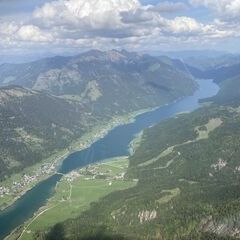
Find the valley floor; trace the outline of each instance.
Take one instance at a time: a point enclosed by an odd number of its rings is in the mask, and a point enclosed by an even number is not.
[[[73,152],[80,151],[88,147],[93,143],[99,139],[103,137],[111,130],[116,127],[120,125],[129,123],[134,120],[135,117],[145,112],[151,111],[155,108],[150,108],[133,112],[129,114],[122,116],[113,117],[111,121],[102,123],[100,123],[86,134],[72,144],[67,148],[54,154],[48,158],[39,163],[25,169],[23,171],[13,175],[5,180],[1,182],[0,191],[0,209],[3,210],[10,206],[18,199],[37,184],[57,172],[58,166],[60,166],[63,160]]]
[[[240,130],[239,125],[240,119],[239,108],[213,106],[204,107],[190,114],[183,114],[145,130],[142,135],[140,143],[140,134],[132,144],[135,148],[127,166],[124,157],[121,161],[106,162],[82,170],[77,174],[89,173],[79,177],[80,181],[78,186],[87,186],[90,192],[93,187],[90,180],[96,187],[94,195],[101,191],[104,197],[96,198],[89,192],[85,192],[88,202],[95,201],[86,208],[80,206],[70,210],[66,213],[62,209],[62,214],[53,209],[49,209],[49,214],[44,212],[37,220],[18,233],[24,232],[24,239],[32,235],[34,231],[41,230],[35,237],[40,240],[45,239],[73,239],[122,239],[126,240],[133,239],[149,239],[170,240],[174,239],[189,240],[227,240],[240,239],[240,223],[239,219],[240,207],[239,174],[240,170],[239,156]],[[65,192],[59,192],[54,196],[59,200],[63,199],[67,202],[74,196],[75,187],[63,182],[59,185]],[[109,171],[115,177],[124,178],[115,180],[110,176],[102,176],[99,181],[99,172],[103,173],[103,169]],[[57,215],[60,222],[48,231],[47,227],[54,223]],[[115,172],[116,164],[120,167],[119,172]],[[78,204],[83,203],[84,199],[80,197]],[[126,175],[121,175],[124,167]],[[113,188],[112,193],[108,187]],[[46,227],[42,232],[41,227]],[[68,217],[67,221],[61,222]],[[48,204],[47,208],[53,206]],[[73,177],[76,173],[68,177]],[[65,209],[69,209],[67,204]]]
[[[56,187],[56,192],[52,198],[48,201],[47,205],[43,207],[35,214],[33,218],[26,222],[23,226],[13,233],[7,238],[10,240],[22,239],[27,240],[33,239],[35,233],[55,225],[56,223],[61,222],[67,219],[77,217],[82,212],[88,209],[92,203],[114,191],[118,191],[135,186],[137,181],[135,180],[124,180],[124,176],[128,166],[128,157],[122,157],[120,158],[112,159],[88,166],[82,169],[74,171],[64,176],[60,182]]]

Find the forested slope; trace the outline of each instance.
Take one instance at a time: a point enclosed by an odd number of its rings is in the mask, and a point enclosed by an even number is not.
[[[124,116],[135,111],[158,106],[172,101],[184,96],[192,94],[197,87],[191,76],[185,70],[181,70],[171,64],[165,63],[154,57],[116,50],[105,52],[93,50],[73,57],[56,57],[39,60],[31,63],[17,64],[4,64],[0,66],[0,118],[1,130],[0,139],[1,145],[0,150],[1,160],[0,180],[6,175],[17,172],[28,166],[47,158],[61,149],[66,149],[70,144],[97,125],[111,121],[113,117]]]
[[[111,194],[92,205],[91,209],[85,212],[78,218],[58,225],[47,234],[40,233],[36,238],[56,239],[61,228],[61,239],[102,239],[140,239],[237,239],[240,235],[240,223],[239,219],[240,207],[240,193],[239,178],[240,164],[239,160],[240,138],[240,112],[237,108],[213,105],[209,107],[204,107],[190,114],[184,114],[146,130],[142,138],[142,143],[136,150],[135,154],[130,157],[130,165],[126,177],[140,180],[136,187]]]

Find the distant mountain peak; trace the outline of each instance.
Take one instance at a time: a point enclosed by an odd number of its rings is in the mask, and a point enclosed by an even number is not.
[[[95,61],[93,60],[102,61],[109,61],[113,62],[122,60],[126,58],[125,52],[122,52],[114,49],[112,50],[106,51],[102,51],[94,49],[92,50],[90,50],[79,55],[79,58],[85,61]]]
[[[0,84],[3,86],[11,84],[15,84],[36,90],[46,92],[55,95],[78,95],[80,100],[84,96],[88,96],[89,88],[89,83],[97,82],[99,87],[93,95],[105,91],[112,86],[111,91],[117,88],[119,93],[124,86],[128,92],[132,87],[132,91],[137,92],[141,96],[145,91],[154,95],[165,89],[172,89],[176,79],[180,76],[184,82],[192,81],[183,67],[170,59],[165,60],[145,54],[141,54],[124,50],[114,49],[107,51],[103,51],[94,49],[75,56],[69,57],[57,57],[44,59],[30,63],[25,64],[0,66]],[[180,74],[179,69],[183,71]],[[160,88],[155,86],[162,86]],[[89,100],[85,98],[84,101]]]
[[[107,52],[106,53],[108,60],[113,61],[111,62],[122,60],[126,58],[127,57],[120,52],[116,50],[111,50]]]

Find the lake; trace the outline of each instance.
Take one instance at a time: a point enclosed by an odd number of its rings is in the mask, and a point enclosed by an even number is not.
[[[129,144],[139,132],[153,125],[172,117],[181,112],[190,112],[200,107],[199,99],[205,98],[213,96],[218,92],[219,88],[212,80],[197,80],[200,88],[195,92],[193,96],[189,96],[168,105],[163,106],[153,111],[142,114],[136,117],[134,122],[116,127],[107,134],[104,138],[100,139],[84,150],[76,152],[68,156],[63,162],[59,169],[59,173],[66,174],[73,170],[95,162],[110,158],[129,155],[128,148]],[[61,179],[62,175],[56,174],[41,182],[25,194],[10,207],[0,212],[0,239],[2,239],[18,226],[22,224],[27,220],[32,217],[35,212],[41,207],[45,205],[48,199],[53,195],[56,184]]]

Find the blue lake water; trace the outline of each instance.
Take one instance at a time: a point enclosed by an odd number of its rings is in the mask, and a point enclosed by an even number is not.
[[[110,131],[105,137],[95,142],[88,148],[74,153],[70,155],[65,159],[60,167],[59,172],[65,174],[73,170],[87,165],[96,162],[109,158],[128,155],[128,146],[137,133],[155,124],[172,117],[181,112],[192,111],[199,107],[199,99],[201,99],[213,96],[218,92],[219,88],[212,80],[198,80],[199,88],[194,94],[193,96],[186,97],[176,102],[159,108],[151,112],[144,113],[135,118],[135,122],[119,126]],[[62,176],[58,174],[56,174],[43,181],[26,193],[10,207],[0,212],[0,239],[2,239],[18,226],[24,223],[27,219],[31,218],[38,209],[46,204],[47,200],[53,195],[56,184],[60,180]]]

